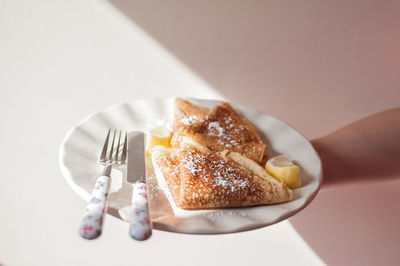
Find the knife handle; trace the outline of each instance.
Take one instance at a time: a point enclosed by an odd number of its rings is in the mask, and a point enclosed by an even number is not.
[[[103,175],[97,178],[94,190],[92,192],[90,200],[87,206],[85,215],[82,221],[79,230],[80,237],[90,240],[96,239],[101,235],[102,231],[102,227],[106,206],[108,191],[109,189],[110,177],[106,175]]]
[[[149,215],[148,198],[147,189],[146,183],[142,181],[139,181],[133,184],[132,205],[130,225],[130,234],[133,239],[138,240],[146,240],[151,236],[152,232]]]

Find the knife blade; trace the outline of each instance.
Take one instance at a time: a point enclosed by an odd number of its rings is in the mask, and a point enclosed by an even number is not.
[[[131,131],[128,136],[128,157],[127,174],[127,178],[128,182],[133,183],[140,181],[145,181],[146,176],[145,161],[145,147],[144,143],[145,139],[145,134],[140,131]]]
[[[130,226],[130,234],[133,239],[138,240],[146,240],[152,235],[150,220],[148,202],[148,197],[146,181],[145,149],[145,134],[140,131],[133,131],[128,134],[128,153],[127,176],[127,181],[133,184],[132,203]]]

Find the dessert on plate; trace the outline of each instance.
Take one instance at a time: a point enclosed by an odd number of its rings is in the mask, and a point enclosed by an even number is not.
[[[153,165],[160,185],[164,184],[165,191],[178,207],[185,209],[201,209],[251,206],[280,203],[292,200],[292,191],[285,182],[275,178],[269,174],[264,167],[267,157],[266,147],[254,126],[237,112],[227,103],[222,103],[210,109],[193,104],[178,97],[175,102],[173,129],[170,146],[156,146],[151,151]]]
[[[217,151],[221,151],[226,150],[238,152],[260,164],[265,163],[267,158],[266,147],[254,126],[248,121],[234,110],[228,103],[222,103],[211,109],[195,105],[178,97],[175,102],[173,129],[173,133],[171,141],[171,146],[175,147],[179,146],[183,136],[189,137],[212,150]]]
[[[250,159],[236,152],[231,152],[227,150],[220,152],[212,151],[199,143],[189,138],[184,137],[178,148],[168,148],[161,146],[155,147],[152,151],[153,161],[155,162],[157,175],[162,175],[167,184],[170,193],[176,205],[181,208],[186,209],[196,209],[230,207],[239,207],[277,203],[292,200],[292,192],[285,184],[268,175],[265,169]]]

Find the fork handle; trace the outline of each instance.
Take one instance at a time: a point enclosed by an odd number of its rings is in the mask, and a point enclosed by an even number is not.
[[[79,234],[84,238],[90,240],[96,239],[101,235],[102,231],[102,227],[106,205],[108,192],[110,185],[110,176],[106,175],[103,175],[97,178],[94,190],[92,192],[90,200],[87,206],[85,215],[83,219],[79,230]]]
[[[149,238],[152,234],[151,224],[150,223],[147,191],[146,187],[146,183],[142,181],[139,181],[133,184],[132,205],[130,225],[130,234],[133,239],[138,240],[145,240]]]

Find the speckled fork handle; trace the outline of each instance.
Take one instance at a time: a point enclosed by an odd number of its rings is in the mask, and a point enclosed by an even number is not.
[[[148,199],[146,185],[146,183],[142,181],[139,181],[133,184],[132,205],[130,227],[130,234],[133,239],[138,240],[145,240],[149,238],[152,233],[149,214]]]
[[[89,202],[87,206],[85,215],[81,223],[79,231],[80,235],[84,238],[90,240],[96,239],[101,235],[102,231],[102,227],[106,205],[108,193],[109,188],[111,179],[109,175],[105,174],[99,177],[98,177],[93,191]]]

